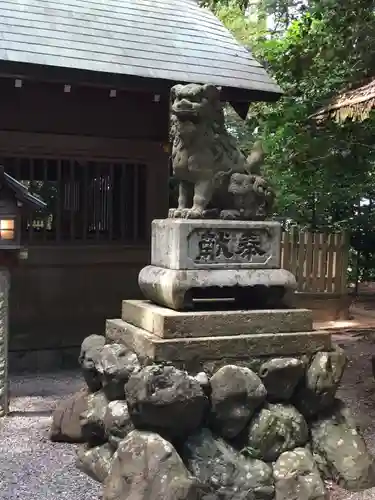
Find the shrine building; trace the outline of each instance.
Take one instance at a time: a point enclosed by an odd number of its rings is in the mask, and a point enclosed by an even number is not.
[[[211,12],[200,8],[195,0],[70,0],[66,3],[55,0],[1,0],[0,5],[0,162],[7,172],[48,203],[47,211],[36,212],[22,223],[22,242],[28,249],[28,257],[13,271],[10,301],[10,362],[13,369],[57,368],[76,358],[77,349],[83,338],[92,333],[103,333],[105,319],[116,316],[121,299],[140,297],[137,282],[138,271],[149,261],[151,220],[167,216],[169,165],[168,143],[169,131],[169,93],[173,84],[186,82],[207,83],[222,86],[223,99],[229,101],[241,116],[245,118],[250,101],[274,101],[280,96],[281,91],[247,49],[241,46]]]

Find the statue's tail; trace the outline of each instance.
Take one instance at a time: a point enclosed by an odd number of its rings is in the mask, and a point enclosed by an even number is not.
[[[264,152],[261,141],[256,141],[253,146],[252,150],[247,158],[246,163],[247,163],[246,168],[249,174],[261,175],[261,167],[264,161]]]

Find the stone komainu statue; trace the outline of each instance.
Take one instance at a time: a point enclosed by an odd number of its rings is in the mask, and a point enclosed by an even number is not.
[[[237,147],[235,139],[226,130],[223,108],[219,89],[211,85],[188,84],[174,86],[171,93],[172,107],[171,115],[172,161],[174,176],[179,182],[179,191],[178,208],[170,210],[169,217],[198,219],[205,218],[215,218],[247,220],[263,220],[269,213],[274,203],[274,193],[266,181],[261,175],[260,168],[263,162],[263,151],[260,143],[256,143],[247,160]]]

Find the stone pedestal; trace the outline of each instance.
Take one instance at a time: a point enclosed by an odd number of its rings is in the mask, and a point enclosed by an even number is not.
[[[332,348],[330,334],[323,331],[313,331],[311,311],[302,309],[290,310],[214,311],[181,312],[161,307],[146,301],[138,301],[124,300],[122,310],[122,319],[106,320],[106,337],[109,342],[123,344],[137,354],[143,363],[156,362],[168,362],[192,372],[209,371],[229,363],[250,365],[269,358],[312,355],[319,351],[326,351]]]
[[[276,222],[226,221],[218,220],[190,220],[168,219],[154,221],[152,225],[152,242],[151,265],[144,268],[139,274],[139,285],[145,297],[158,304],[177,310],[197,309],[197,303],[202,301],[224,299],[230,300],[239,309],[255,309],[261,307],[290,307],[290,295],[296,288],[295,277],[289,272],[280,268],[280,253],[281,231],[280,224]]]
[[[241,221],[168,219],[154,221],[152,225],[152,241],[151,264],[142,269],[139,275],[139,285],[148,301],[123,301],[121,319],[108,320],[106,327],[107,341],[124,344],[133,351],[145,362],[170,362],[191,372],[216,368],[227,363],[253,364],[258,361],[278,357],[313,355],[319,351],[331,349],[331,339],[329,333],[313,331],[311,311],[305,310],[289,309],[296,284],[294,276],[280,267],[281,228],[279,223],[271,221]]]
[[[342,485],[355,491],[375,486],[375,463],[346,410],[335,397],[347,361],[344,351],[332,345],[330,333],[313,330],[312,311],[279,307],[295,286],[294,276],[279,267],[280,227],[273,223],[231,223],[219,221],[154,221],[152,263],[140,272],[139,282],[148,300],[123,300],[121,318],[106,320],[106,339],[94,335],[84,340],[80,360],[89,390],[95,392],[87,397],[88,410],[83,415],[83,430],[89,447],[81,451],[78,467],[92,477],[104,483],[104,499],[113,498],[114,487],[139,481],[140,473],[133,466],[135,455],[145,470],[145,491],[150,491],[154,481],[149,471],[154,470],[165,479],[163,467],[173,471],[174,463],[178,463],[184,495],[175,493],[176,473],[164,491],[170,493],[170,498],[191,498],[185,478],[197,483],[212,497],[232,498],[235,490],[244,498],[315,500],[327,498],[323,479],[338,479]],[[155,447],[156,442],[164,452],[160,454]],[[178,451],[171,444],[176,442]]]
[[[170,269],[181,270],[208,269],[249,269],[280,268],[280,255],[281,227],[278,222],[268,221],[261,221],[257,222],[249,221],[201,220],[165,219],[152,221],[152,236],[151,265]]]

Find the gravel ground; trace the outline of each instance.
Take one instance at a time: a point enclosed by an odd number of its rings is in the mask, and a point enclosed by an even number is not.
[[[79,374],[62,372],[56,375],[13,377],[11,383],[11,415],[0,422],[0,500],[96,500],[100,498],[101,486],[76,470],[74,463],[76,449],[75,445],[51,443],[47,438],[51,419],[50,415],[57,402],[80,389],[82,382]],[[363,431],[371,452],[375,454],[375,382],[372,377],[370,360],[371,354],[375,354],[375,333],[373,337],[362,338],[346,336],[337,336],[336,340],[345,348],[350,360],[347,368],[339,395],[349,404]],[[364,492],[354,493],[347,492],[330,484],[331,500],[375,500],[375,488]]]
[[[348,366],[345,372],[338,395],[341,398],[348,404],[360,427],[366,440],[369,451],[375,455],[375,382],[372,376],[371,367],[371,356],[375,354],[375,333],[367,336],[368,338],[352,336],[334,336],[335,340],[344,348],[348,356],[349,360]],[[375,488],[362,492],[352,493],[342,490],[336,486],[332,486],[331,495],[330,500],[375,500]]]
[[[101,489],[100,485],[78,471],[75,467],[75,460],[76,446],[67,444],[57,444],[49,442],[48,435],[51,419],[51,412],[59,400],[79,390],[83,384],[78,373],[69,373],[63,372],[57,375],[12,377],[11,384],[11,415],[0,422],[0,500],[98,500]]]

